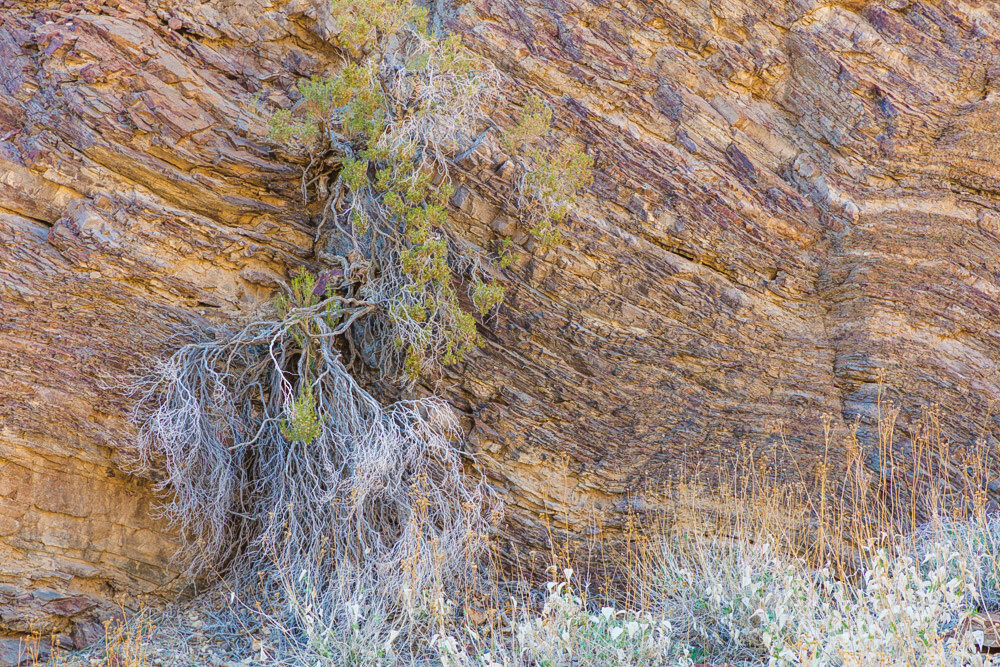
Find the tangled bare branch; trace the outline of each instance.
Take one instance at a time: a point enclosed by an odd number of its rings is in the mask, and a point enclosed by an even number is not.
[[[328,622],[350,623],[350,604],[357,604],[359,586],[373,586],[370,592],[388,612],[400,609],[408,588],[431,584],[425,579],[443,571],[454,574],[474,561],[499,507],[486,482],[466,473],[460,448],[461,434],[452,409],[437,397],[382,405],[356,382],[345,366],[339,344],[354,321],[373,307],[362,300],[334,295],[301,302],[293,301],[282,317],[260,317],[236,331],[221,332],[215,340],[185,345],[138,385],[140,433],[137,468],[164,473],[158,485],[173,498],[165,509],[167,516],[192,537],[194,567],[220,569],[251,599],[283,601],[269,612],[283,617],[281,627],[301,631],[306,606]]]

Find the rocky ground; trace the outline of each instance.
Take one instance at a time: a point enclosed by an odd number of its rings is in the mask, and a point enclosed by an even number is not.
[[[234,631],[228,602],[224,592],[212,592],[186,602],[180,602],[127,614],[123,630],[115,622],[109,625],[108,639],[84,651],[56,652],[50,664],[63,667],[95,667],[99,666],[146,667],[253,667],[273,664],[261,650],[261,639],[250,630]]]

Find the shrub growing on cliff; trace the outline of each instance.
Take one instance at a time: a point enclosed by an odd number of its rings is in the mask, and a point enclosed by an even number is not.
[[[361,365],[375,368],[377,379],[412,384],[441,365],[456,362],[481,342],[473,313],[484,316],[503,300],[504,289],[487,260],[449,229],[448,212],[453,164],[485,142],[491,125],[482,111],[496,84],[494,72],[455,38],[427,34],[427,11],[408,0],[332,0],[345,64],[337,74],[300,81],[301,105],[274,115],[270,137],[308,151],[311,161],[302,179],[305,197],[311,179],[332,179],[317,236],[317,255],[324,265],[318,276],[301,269],[284,292],[241,327],[216,331],[214,339],[185,345],[138,384],[140,437],[137,467],[160,474],[160,488],[172,497],[164,512],[193,539],[192,569],[226,571],[242,603],[254,607],[292,646],[336,663],[420,654],[422,646],[409,646],[450,615],[448,603],[459,581],[469,581],[499,507],[484,480],[463,470],[460,429],[450,407],[436,398],[380,404],[355,378]],[[524,162],[526,188],[548,218],[534,230],[551,240],[550,224],[561,219],[590,164],[574,153],[554,158],[539,149]],[[543,128],[529,137],[525,120],[514,130],[517,148],[528,147],[550,131],[547,116]],[[385,633],[373,626],[358,640],[361,615],[382,618]],[[571,180],[557,188],[558,168]],[[471,308],[462,305],[460,289],[467,289]],[[537,99],[528,111],[544,108]]]
[[[486,114],[486,103],[497,94],[497,76],[488,64],[462,46],[457,36],[439,37],[427,33],[427,11],[407,0],[336,0],[333,7],[342,28],[338,40],[350,60],[336,76],[304,79],[297,88],[303,100],[297,112],[281,111],[272,118],[271,137],[306,149],[311,157],[308,171],[333,177],[323,216],[324,246],[319,254],[342,270],[352,293],[376,306],[348,332],[354,350],[384,378],[402,375],[410,383],[444,365],[456,362],[481,343],[473,313],[461,305],[460,291],[465,288],[480,316],[502,302],[504,288],[478,250],[455,235],[448,224],[448,202],[452,193],[451,176],[455,163],[487,141],[494,126]],[[551,129],[551,112],[538,97],[531,97],[521,121],[504,134],[502,143],[520,166],[521,213],[532,232],[548,247],[558,240],[557,224],[563,220],[580,188],[589,184],[591,161],[580,149],[564,143],[557,148],[542,147]]]

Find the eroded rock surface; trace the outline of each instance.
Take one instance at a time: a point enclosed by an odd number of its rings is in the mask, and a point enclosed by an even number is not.
[[[113,385],[144,355],[155,355],[172,334],[191,328],[216,311],[245,307],[266,296],[290,265],[301,263],[311,252],[312,231],[305,229],[296,197],[299,168],[277,158],[260,140],[265,129],[252,95],[265,88],[265,94],[324,64],[324,45],[308,29],[318,24],[301,13],[273,11],[243,1],[227,8],[188,3],[193,13],[179,16],[169,8],[130,2],[24,3],[0,2],[0,331],[0,664],[9,664],[18,645],[13,635],[29,631],[64,633],[68,642],[86,643],[116,594],[170,594],[182,586],[170,561],[178,541],[156,517],[149,483],[120,473],[117,456],[132,434],[127,425],[129,399]]]
[[[658,481],[687,460],[710,470],[730,463],[741,445],[768,450],[782,427],[786,459],[809,471],[823,455],[822,417],[830,414],[841,429],[860,420],[861,444],[872,444],[880,375],[886,395],[902,404],[899,447],[906,452],[908,428],[928,405],[941,404],[944,435],[959,447],[981,439],[996,447],[1000,421],[989,407],[1000,395],[1000,155],[994,138],[1000,126],[1000,7],[996,3],[880,2],[528,2],[479,0],[461,8],[462,28],[518,85],[541,89],[555,101],[557,124],[586,143],[598,166],[586,207],[570,221],[565,247],[523,265],[512,303],[494,330],[489,350],[465,371],[464,386],[480,400],[477,437],[514,504],[509,512],[539,541],[550,525],[585,524],[595,504],[610,523],[630,491]],[[486,198],[500,189],[484,177]],[[834,451],[830,462],[835,474],[843,453]]]
[[[517,223],[502,155],[485,152],[472,157],[454,203],[456,224],[481,247],[513,235],[520,258],[507,273],[508,304],[482,328],[488,346],[446,377],[443,388],[468,417],[473,442],[508,502],[508,532],[528,548],[544,546],[550,525],[581,533],[613,527],[626,501],[687,463],[724,466],[741,446],[768,447],[782,424],[788,455],[807,468],[823,455],[822,417],[872,430],[878,375],[902,405],[903,434],[925,404],[941,404],[943,432],[959,447],[980,438],[996,446],[1000,421],[987,409],[1000,395],[1000,5],[988,2],[636,1],[474,0],[457,7],[451,24],[501,68],[512,91],[496,120],[510,118],[523,90],[541,90],[553,104],[557,128],[585,143],[596,160],[595,182],[565,227],[563,245],[544,254]],[[297,77],[323,71],[337,61],[328,39],[337,30],[320,0],[90,0],[67,2],[0,0],[0,563],[0,665],[15,661],[18,633],[59,632],[67,643],[89,642],[115,595],[171,594],[183,585],[170,561],[178,540],[156,517],[150,483],[121,473],[121,455],[130,438],[128,397],[113,384],[143,357],[169,349],[172,335],[251,306],[312,253],[314,220],[302,208],[299,157],[276,154],[264,140],[266,111],[292,103],[285,95]]]

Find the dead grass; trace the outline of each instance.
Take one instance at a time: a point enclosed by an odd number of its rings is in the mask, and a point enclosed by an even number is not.
[[[692,471],[656,490],[657,510],[630,513],[617,537],[597,536],[584,543],[559,539],[562,531],[552,527],[547,584],[539,586],[530,568],[519,573],[501,565],[500,544],[473,551],[458,565],[431,533],[419,544],[400,544],[396,571],[363,570],[344,561],[328,572],[324,590],[308,577],[315,569],[290,569],[278,552],[254,594],[247,596],[225,577],[220,592],[230,607],[217,614],[213,632],[238,634],[243,664],[293,665],[396,664],[487,665],[690,665],[700,661],[752,665],[990,665],[990,655],[981,654],[983,614],[1000,610],[1000,520],[994,512],[989,487],[997,477],[998,457],[982,437],[974,447],[962,448],[942,438],[938,415],[930,409],[904,443],[897,432],[898,409],[881,400],[873,440],[865,445],[855,427],[838,434],[828,427],[824,458],[809,470],[795,469],[791,480],[776,473],[794,460],[781,442],[765,457],[745,451],[729,476],[710,478]],[[150,617],[140,616],[123,628],[110,627],[101,665],[147,665],[151,639]],[[435,501],[424,484],[412,483],[410,504],[415,525],[430,523]],[[463,539],[481,540],[481,532],[471,529]],[[605,574],[604,582],[591,580],[596,571]],[[337,607],[327,605],[331,586]]]

